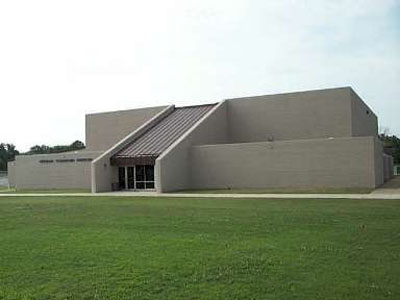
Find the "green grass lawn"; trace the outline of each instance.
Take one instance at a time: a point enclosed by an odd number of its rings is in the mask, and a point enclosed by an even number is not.
[[[308,299],[400,299],[400,200],[295,200],[176,198],[85,197],[60,197],[0,197],[0,299]]]

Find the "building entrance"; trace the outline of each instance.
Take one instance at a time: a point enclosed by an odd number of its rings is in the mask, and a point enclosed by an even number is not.
[[[155,188],[154,165],[136,165],[134,166],[119,167],[119,189],[124,190],[151,190]]]

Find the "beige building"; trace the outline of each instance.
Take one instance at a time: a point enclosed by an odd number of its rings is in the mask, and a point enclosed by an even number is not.
[[[351,187],[374,188],[381,185],[393,175],[393,161],[391,157],[383,154],[382,146],[377,137],[377,117],[350,87],[231,99],[212,104],[186,107],[166,106],[86,115],[86,150],[48,155],[21,155],[13,162],[9,163],[10,183],[19,189],[87,188],[95,192],[103,192],[115,190],[153,190],[164,192],[192,189],[262,188],[291,187],[332,187],[336,188]]]

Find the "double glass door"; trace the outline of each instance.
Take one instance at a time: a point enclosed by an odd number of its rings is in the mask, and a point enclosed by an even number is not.
[[[155,189],[154,176],[154,165],[134,165],[136,166],[119,167],[119,188],[122,189],[140,190],[147,189]]]

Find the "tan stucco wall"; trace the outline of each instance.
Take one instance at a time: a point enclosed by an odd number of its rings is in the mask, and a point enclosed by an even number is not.
[[[383,154],[382,158],[383,160],[383,174],[384,180],[385,182],[389,180],[394,176],[393,161],[393,157],[389,155]]]
[[[352,131],[351,129],[352,136],[377,136],[378,132],[378,124],[377,117],[374,113],[358,95],[354,91],[350,89],[351,101],[352,114],[351,115],[351,121]]]
[[[267,142],[235,144],[196,146],[192,148],[191,175],[191,189],[245,188],[298,187],[375,187],[375,138],[369,137],[358,137],[356,138],[343,138],[287,141]],[[376,157],[382,157],[382,153],[378,153]]]
[[[266,164],[270,158],[274,167],[267,170],[271,185],[266,187],[279,186],[298,186],[311,185],[334,187],[372,187],[381,185],[383,181],[384,167],[380,142],[375,138],[377,119],[375,115],[350,87],[266,96],[232,99],[226,100],[223,106],[201,122],[194,131],[180,141],[156,161],[156,183],[157,191],[162,192],[181,190],[189,188],[204,188],[202,175],[206,181],[218,175],[225,180],[205,188],[224,188],[232,179],[235,187],[265,187],[263,182],[256,182],[264,179],[258,163],[265,156]],[[267,143],[268,147],[274,145],[280,148],[272,159],[270,152],[262,153],[252,152],[250,142],[266,142],[271,135],[275,144]],[[231,170],[234,166],[247,169],[246,165],[254,165],[261,173],[250,181],[242,180],[244,178]],[[197,151],[190,152],[191,145],[218,144],[211,146],[203,146],[214,155],[197,156],[193,162],[191,153],[196,156]],[[284,171],[293,158],[295,173],[300,177],[295,179]],[[336,174],[328,173],[320,178],[318,167],[327,166],[336,170]],[[225,140],[229,143],[246,143],[233,145],[219,145]],[[240,155],[231,159],[231,152],[237,150]],[[201,173],[205,166],[212,165],[211,169]],[[315,148],[325,151],[318,154],[314,153]],[[353,139],[352,135],[370,137]],[[218,138],[209,138],[210,133]],[[340,169],[336,161],[342,162]],[[368,108],[370,114],[365,114]],[[221,160],[214,159],[221,156]],[[252,174],[249,168],[248,175]]]
[[[8,174],[7,173],[8,178],[8,182],[10,187],[14,187],[15,185],[15,165],[16,165],[15,161],[11,161],[13,162],[8,162],[7,166],[7,170]]]
[[[276,140],[305,139],[332,137],[340,137],[351,136],[351,105],[350,88],[339,88],[337,89],[331,89],[263,96],[232,99],[228,99],[228,116],[230,135],[230,141],[235,143],[244,142],[248,142],[267,141],[270,135]]]
[[[156,160],[155,169],[156,190],[159,192],[164,192],[182,190],[190,187],[190,171],[193,167],[190,160],[190,149],[192,145],[227,142],[228,127],[226,113],[227,115],[227,104],[225,101],[220,103],[211,111],[202,118],[195,126],[179,139]]]
[[[56,162],[57,159],[66,159],[89,158],[93,159],[99,156],[103,152],[95,151],[78,151],[76,152],[69,152],[57,154],[41,155],[21,155],[16,157],[15,164],[15,187],[18,189],[90,189],[91,185],[91,161],[79,162]],[[51,163],[41,163],[40,160],[55,160]]]
[[[161,106],[159,107],[152,107],[139,109],[90,114],[86,115],[86,141],[87,149],[92,151],[97,150],[101,150],[105,151],[114,145],[133,131],[167,107],[168,106]]]
[[[139,137],[152,127],[153,125],[157,123],[168,115],[174,110],[174,105],[166,107],[154,116],[141,125],[130,132],[119,141],[111,147],[95,160],[92,162],[91,169],[92,178],[91,185],[91,189],[93,193],[112,191],[112,183],[116,183],[118,180],[118,167],[113,166],[109,163],[112,156],[124,147]]]
[[[384,156],[382,143],[378,138],[374,138],[374,166],[375,186],[377,187],[383,184],[384,182],[384,167],[383,154]]]

